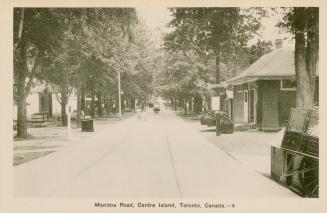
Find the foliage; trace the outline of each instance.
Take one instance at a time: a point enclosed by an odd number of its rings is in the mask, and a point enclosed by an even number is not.
[[[179,51],[172,52],[162,51],[159,57],[161,62],[158,67],[160,71],[157,73],[156,80],[158,92],[162,95],[168,98],[171,96],[176,98],[181,96],[186,97],[199,94],[203,95],[207,94],[205,81],[206,82],[210,81],[214,77],[209,74],[210,69],[213,69],[214,65],[212,59],[209,57],[204,59],[193,53],[189,53],[188,55],[185,55],[185,52]]]
[[[206,87],[206,83],[219,83],[221,78],[225,80],[233,75],[228,73],[227,64],[237,60],[239,51],[246,47],[248,40],[252,38],[257,32],[261,26],[260,19],[267,14],[262,8],[249,8],[245,9],[237,8],[229,8],[170,8],[173,18],[169,25],[174,30],[165,36],[164,43],[164,58],[167,57],[162,66],[160,74],[161,76],[159,80],[161,86],[160,91],[165,94],[184,95],[208,94]],[[253,54],[256,55],[258,50],[253,49]]]
[[[14,79],[15,83],[24,88],[25,97],[28,94],[30,86],[33,82],[33,77],[44,78],[43,70],[38,67],[47,62],[48,57],[52,54],[56,46],[58,46],[62,35],[60,16],[54,9],[16,8],[14,10]],[[22,81],[18,81],[20,77]]]
[[[66,70],[71,78],[70,85],[76,87],[76,75],[80,75],[84,85],[89,95],[95,92],[99,92],[109,97],[117,95],[117,83],[116,74],[119,70],[122,74],[123,90],[127,97],[143,95],[151,92],[150,84],[145,84],[151,82],[151,46],[146,35],[146,30],[137,19],[134,9],[128,8],[96,8],[94,9],[72,9],[63,11],[67,14],[68,29],[65,33],[66,37],[61,46],[62,55],[56,55],[54,61],[60,60],[60,66],[64,65]],[[55,75],[59,77],[53,82],[62,82],[65,75],[57,71]]]
[[[98,93],[109,98],[117,96],[117,71],[121,72],[123,89],[128,99],[147,95],[153,91],[152,76],[151,72],[153,64],[151,55],[154,51],[143,23],[139,22],[134,8],[14,8],[14,76],[16,88],[14,96],[18,102],[22,104],[18,121],[18,127],[21,123],[21,119],[26,119],[26,98],[35,79],[44,80],[60,86],[62,95],[68,96],[74,87],[80,94],[81,90],[85,90],[86,94],[91,95]],[[26,134],[27,124],[22,128]]]
[[[273,45],[271,41],[263,41],[258,39],[256,44],[252,45],[251,46],[249,49],[250,58],[250,62],[251,64],[253,63],[262,56],[272,51],[273,49]]]
[[[61,24],[63,21],[61,18],[61,14],[54,9],[50,8],[14,8],[14,57],[14,83],[15,87],[14,91],[14,95],[17,105],[17,137],[27,138],[26,99],[29,93],[31,88],[35,82],[35,78],[44,78],[44,75],[42,67],[46,65],[49,57],[54,52],[55,48],[59,45],[63,35]]]
[[[221,54],[222,61],[226,62],[235,56],[235,51],[240,47],[246,46],[249,39],[251,39],[260,27],[260,18],[265,15],[265,11],[259,8],[255,8],[243,9],[234,7],[236,8],[172,8],[171,11],[173,18],[169,25],[174,28],[173,32],[167,35],[165,42],[166,47],[173,50],[188,50],[193,49],[202,55],[204,50],[206,54],[215,54],[222,49]]]

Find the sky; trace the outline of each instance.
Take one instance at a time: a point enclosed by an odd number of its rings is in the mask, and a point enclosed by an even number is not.
[[[154,42],[159,44],[161,38],[161,34],[169,32],[169,28],[166,27],[167,24],[172,18],[167,8],[163,6],[150,4],[150,5],[143,5],[136,6],[137,13],[144,19],[145,23],[149,28],[152,33]],[[249,41],[248,45],[254,44],[257,40],[257,39],[274,41],[276,39],[281,39],[288,38],[283,41],[283,48],[294,48],[294,43],[292,39],[290,39],[291,35],[289,33],[281,32],[275,25],[282,19],[282,14],[270,14],[269,18],[265,18],[261,21],[263,26],[262,29],[261,37],[256,36],[255,38]]]

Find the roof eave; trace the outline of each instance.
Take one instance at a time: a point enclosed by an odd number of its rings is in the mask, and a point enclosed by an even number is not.
[[[229,80],[231,81],[227,81],[227,84],[230,85],[237,85],[241,84],[248,83],[259,80],[274,80],[291,79],[295,79],[295,75],[289,75],[285,76],[248,76],[240,78]]]

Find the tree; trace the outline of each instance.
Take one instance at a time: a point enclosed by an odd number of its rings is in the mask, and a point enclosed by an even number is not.
[[[124,94],[124,98],[131,102],[135,101],[135,97],[143,97],[152,92],[152,58],[153,46],[149,40],[146,29],[141,21],[137,19],[135,10],[131,8],[97,8],[93,9],[86,9],[82,18],[80,29],[80,35],[78,36],[72,33],[75,42],[78,47],[77,51],[87,54],[81,54],[83,59],[79,73],[80,78],[77,82],[83,82],[82,90],[76,90],[90,95],[92,99],[91,108],[91,114],[95,116],[95,105],[94,96],[97,95],[98,99],[97,103],[98,115],[102,115],[102,97],[105,97],[107,101],[106,106],[111,105],[107,102],[117,98],[117,72],[121,72],[122,87]]]
[[[241,8],[172,8],[171,11],[173,18],[169,24],[173,30],[165,36],[164,43],[164,49],[166,53],[163,57],[167,59],[163,65],[160,81],[160,90],[162,94],[179,99],[183,97],[184,106],[187,101],[191,103],[189,105],[198,110],[202,107],[202,97],[208,98],[211,94],[207,89],[206,83],[220,83],[221,80],[225,80],[234,75],[229,73],[228,64],[236,61],[239,52],[244,49],[248,42],[261,26],[260,19],[265,15],[265,11],[259,8],[239,9]],[[181,78],[176,78],[175,74],[181,75]],[[194,102],[198,103],[193,107]]]
[[[273,46],[271,41],[268,41],[260,40],[258,38],[257,42],[249,47],[248,46],[240,48],[238,50],[236,54],[235,60],[231,61],[225,65],[227,66],[226,70],[226,73],[222,72],[221,71],[222,76],[225,80],[234,77],[238,75],[243,71],[249,66],[255,62],[261,57],[267,54],[273,50]]]
[[[84,94],[89,93],[92,98],[92,107],[91,114],[95,116],[95,93],[98,97],[98,114],[102,115],[102,98],[104,93],[108,99],[117,96],[117,92],[113,93],[116,88],[116,75],[118,71],[123,73],[126,91],[130,98],[135,98],[135,95],[143,96],[151,91],[152,73],[151,46],[145,35],[145,30],[139,25],[135,10],[131,8],[55,8],[16,8],[14,12],[14,32],[15,36],[14,43],[14,75],[16,88],[14,96],[18,105],[18,137],[27,137],[26,112],[26,100],[35,78],[59,85],[61,95],[57,97],[61,105],[62,123],[67,126],[66,107],[69,96],[74,88],[77,93],[77,123],[80,124],[80,117]]]
[[[70,96],[73,91],[73,84],[74,80],[72,78],[75,76],[71,73],[74,72],[73,68],[69,66],[65,63],[61,61],[57,57],[57,60],[54,60],[53,65],[48,67],[49,71],[48,71],[46,79],[50,84],[54,91],[54,93],[58,102],[60,103],[61,107],[61,116],[62,124],[63,126],[67,126],[68,122],[68,118],[66,113],[66,106],[68,102]],[[54,88],[51,84],[58,85],[59,87]],[[59,89],[60,95],[57,93],[56,89]]]
[[[36,78],[42,78],[42,64],[56,47],[61,38],[62,32],[60,29],[60,23],[55,9],[16,8],[14,10],[14,80],[16,88],[14,91],[14,95],[17,105],[17,137],[26,138],[27,136],[26,99]]]
[[[267,54],[273,50],[273,45],[271,41],[267,41],[261,40],[258,39],[256,43],[256,44],[251,45],[250,50],[249,48],[250,60],[251,65],[253,63],[262,56],[266,54]]]
[[[237,49],[246,45],[248,40],[251,39],[260,27],[260,18],[265,15],[265,11],[259,8],[242,9],[234,7],[236,8],[172,8],[171,12],[174,19],[170,22],[170,26],[174,27],[174,31],[167,35],[165,41],[165,45],[169,48],[174,50],[178,49],[184,51],[191,49],[194,49],[198,52],[205,52],[214,55],[216,66],[216,83],[220,83],[220,65],[222,61],[226,63],[234,57]]]
[[[129,70],[133,69],[133,63],[131,63],[129,50],[130,44],[133,40],[135,38],[131,29],[136,22],[136,14],[134,8],[98,8],[96,9],[90,9],[87,11],[86,22],[89,27],[85,28],[85,32],[88,37],[88,43],[92,50],[91,56],[93,61],[97,61],[98,64],[102,64],[101,66],[103,72],[96,72],[99,74],[91,74],[93,82],[102,82],[100,83],[92,84],[91,93],[92,100],[94,99],[94,91],[97,91],[99,97],[101,97],[101,91],[106,88],[112,90],[112,86],[105,86],[105,84],[110,82],[114,83],[117,81],[115,73],[120,72],[126,72]],[[94,105],[92,101],[92,115],[94,115]],[[90,77],[90,73],[86,76]],[[99,101],[97,106],[100,106]]]
[[[192,102],[188,104],[193,108],[200,109],[203,107],[201,106],[193,107],[193,99],[197,99],[203,95],[208,95],[208,92],[206,91],[205,82],[208,82],[210,78],[215,77],[210,75],[209,70],[214,68],[214,64],[210,57],[208,58],[199,57],[198,55],[193,52],[186,55],[185,56],[185,52],[179,51],[167,51],[165,50],[158,54],[159,59],[156,61],[159,61],[157,68],[159,71],[156,76],[157,90],[164,98],[169,99],[174,103],[174,107],[176,110],[176,103],[178,99],[180,104],[182,101],[183,103],[185,115],[187,113],[186,108],[186,102]],[[198,104],[202,104],[202,102]]]
[[[146,97],[153,93],[154,89],[153,81],[154,61],[156,54],[154,45],[150,39],[150,35],[148,30],[145,26],[143,22],[139,19],[138,23],[131,28],[131,32],[134,36],[133,42],[130,42],[127,53],[124,59],[126,63],[125,67],[129,67],[122,76],[122,87],[124,91],[124,97],[129,99],[132,104],[132,108],[134,108],[136,99],[138,99],[143,105],[146,100]]]
[[[47,64],[43,65],[44,74],[44,78],[50,85],[54,84],[54,85],[60,86],[55,88],[60,92],[60,96],[56,90],[54,93],[58,102],[60,103],[61,107],[61,118],[63,127],[68,125],[68,121],[66,109],[70,95],[71,95],[75,86],[77,79],[77,73],[79,65],[77,61],[81,58],[81,54],[77,54],[76,46],[73,41],[72,29],[77,29],[77,21],[81,15],[74,9],[58,9],[57,12],[61,15],[57,17],[62,21],[60,27],[63,33],[62,39],[56,48],[52,52],[47,59]]]
[[[65,39],[62,43],[61,48],[62,52],[55,57],[57,61],[61,58],[60,64],[65,66],[65,69],[58,69],[63,71],[56,74],[58,83],[65,84],[60,88],[75,87],[77,94],[77,124],[80,125],[80,118],[81,110],[85,110],[85,94],[90,95],[92,99],[90,115],[95,116],[95,94],[97,94],[99,100],[97,103],[98,113],[102,115],[102,94],[106,88],[113,88],[105,85],[112,82],[113,74],[116,70],[118,62],[123,61],[123,56],[129,36],[129,28],[133,19],[133,9],[129,8],[80,8],[76,9],[61,9],[62,13],[66,14],[66,17],[62,17],[65,22]],[[65,106],[66,100],[69,96],[67,88],[62,96],[62,118],[66,117]],[[63,124],[65,124],[65,119],[63,119]],[[65,57],[59,57],[60,54]]]
[[[297,7],[293,8],[285,8],[286,13],[282,22],[277,25],[292,32],[295,37],[295,69],[297,86],[296,97],[296,106],[303,108],[308,108],[312,106],[314,102],[315,83],[319,49],[319,8],[315,7]]]

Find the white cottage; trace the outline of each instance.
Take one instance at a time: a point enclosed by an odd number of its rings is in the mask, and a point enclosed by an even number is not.
[[[32,114],[37,113],[47,113],[49,117],[60,116],[61,112],[61,106],[58,97],[60,98],[60,91],[58,86],[53,84],[39,83],[31,89],[26,101],[27,105],[27,119],[30,120]],[[68,102],[68,106],[70,106],[72,112],[77,109],[77,98],[75,92],[73,91],[69,98]],[[14,101],[13,112],[13,119],[17,121],[17,105]]]

